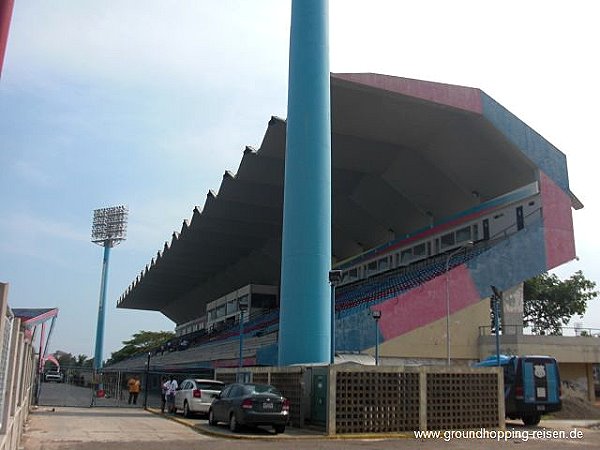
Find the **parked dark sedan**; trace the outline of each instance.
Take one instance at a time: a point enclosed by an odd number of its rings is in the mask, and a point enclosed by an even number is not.
[[[289,420],[289,401],[274,387],[269,385],[246,383],[237,383],[226,386],[214,400],[209,410],[209,425],[215,425],[219,422],[227,422],[231,431],[237,431],[241,425],[257,426],[261,425],[272,426],[276,433],[283,433]]]

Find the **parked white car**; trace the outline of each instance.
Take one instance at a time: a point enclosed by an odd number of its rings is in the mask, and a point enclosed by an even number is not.
[[[207,414],[210,407],[213,401],[224,387],[224,383],[216,380],[202,379],[185,379],[178,388],[175,395],[175,407],[177,411],[182,411],[186,418],[195,413]]]
[[[45,373],[44,378],[45,381],[48,382],[52,381],[56,382],[61,383],[63,382],[64,376],[62,372],[58,371],[50,371],[50,370]]]

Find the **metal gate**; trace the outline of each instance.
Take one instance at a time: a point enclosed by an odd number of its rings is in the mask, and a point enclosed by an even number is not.
[[[62,380],[46,380],[43,373],[39,375],[37,394],[37,405],[44,406],[86,407],[94,406],[113,407],[161,408],[161,388],[165,378],[174,375],[179,384],[186,378],[213,378],[212,370],[193,372],[195,373],[155,371],[114,371],[106,370],[96,375],[91,369],[71,368],[62,369]],[[135,377],[140,380],[140,391],[136,399],[129,393],[128,382]]]
[[[119,372],[104,372],[96,375],[92,370],[67,368],[62,370],[60,379],[48,379],[44,373],[39,374],[37,397],[37,403],[41,406],[65,406],[76,407],[105,406],[118,407],[127,405],[128,395],[126,374]],[[132,374],[130,376],[138,376],[142,385],[145,381],[144,374]],[[139,396],[136,406],[142,406]]]

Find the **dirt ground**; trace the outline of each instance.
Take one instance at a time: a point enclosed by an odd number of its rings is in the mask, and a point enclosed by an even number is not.
[[[585,419],[589,420],[596,419],[600,419],[600,405],[591,403],[587,398],[587,393],[570,387],[565,387],[563,384],[562,393],[562,410],[551,414],[546,417],[553,419]]]

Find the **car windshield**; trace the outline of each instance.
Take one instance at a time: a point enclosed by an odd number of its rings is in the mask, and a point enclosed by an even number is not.
[[[245,385],[244,390],[249,394],[258,394],[269,393],[279,395],[281,395],[280,391],[276,388],[270,385],[250,384],[252,385]]]

